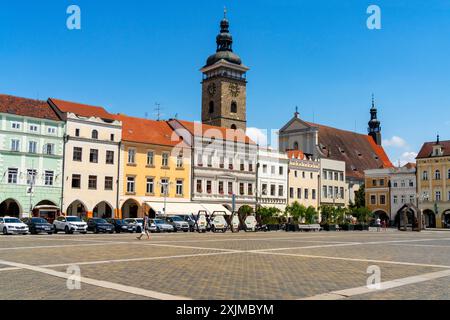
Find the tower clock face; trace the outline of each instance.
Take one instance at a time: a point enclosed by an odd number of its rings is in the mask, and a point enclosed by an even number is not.
[[[239,85],[235,83],[231,83],[229,86],[229,90],[231,95],[234,97],[238,97],[240,93],[240,89]]]
[[[211,83],[211,85],[210,83],[207,89],[209,94],[212,96],[216,93],[217,90],[216,85],[215,83]]]

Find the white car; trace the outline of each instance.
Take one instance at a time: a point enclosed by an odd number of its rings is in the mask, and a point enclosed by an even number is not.
[[[255,216],[251,215],[249,216],[247,216],[245,220],[245,231],[256,231],[257,222]]]
[[[217,215],[213,217],[210,222],[212,232],[223,231],[221,232],[226,232],[228,225],[223,215]]]
[[[29,230],[29,227],[17,218],[13,217],[0,217],[0,231],[1,229],[4,235],[13,234],[28,234]]]
[[[67,234],[71,234],[75,232],[79,232],[83,234],[87,234],[87,223],[81,220],[79,217],[75,216],[61,216],[54,220],[53,224],[54,232],[56,233],[59,231],[63,231]]]
[[[122,220],[127,224],[133,226],[133,232],[140,233],[142,232],[143,224],[143,218],[127,218]]]

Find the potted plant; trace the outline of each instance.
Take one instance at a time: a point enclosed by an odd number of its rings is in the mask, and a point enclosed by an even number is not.
[[[286,227],[286,231],[299,231],[298,224],[301,221],[305,218],[306,208],[305,206],[300,204],[296,201],[291,205],[286,207],[285,214],[289,217],[289,221]]]

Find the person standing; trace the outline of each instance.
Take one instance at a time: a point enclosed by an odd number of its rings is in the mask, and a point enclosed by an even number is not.
[[[136,238],[139,240],[141,240],[145,233],[146,236],[147,235],[148,240],[150,240],[149,227],[149,218],[147,212],[144,216],[142,229],[141,234],[141,235]]]
[[[377,231],[380,232],[381,223],[381,219],[378,217],[376,220]]]

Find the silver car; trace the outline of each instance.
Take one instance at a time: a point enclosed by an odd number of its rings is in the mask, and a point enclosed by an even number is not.
[[[155,232],[174,232],[174,227],[170,224],[168,224],[165,220],[158,218],[154,219],[151,219],[150,222],[150,231]]]
[[[189,232],[190,227],[188,222],[184,221],[184,219],[179,216],[169,216],[165,218],[166,222],[174,227],[174,230],[175,232],[180,231]]]

